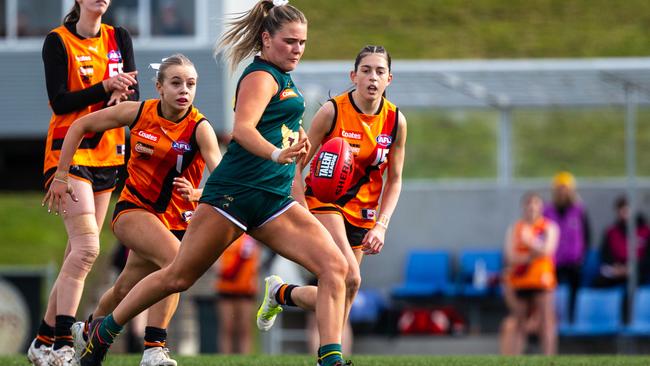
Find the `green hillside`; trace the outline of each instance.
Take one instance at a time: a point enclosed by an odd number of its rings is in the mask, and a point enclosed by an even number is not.
[[[334,0],[330,1],[292,0],[291,4],[295,5],[305,13],[309,21],[308,47],[304,59],[351,59],[365,43],[385,45],[395,58],[410,59],[580,57],[647,56],[650,39],[650,2],[645,0],[612,1],[608,0],[412,0],[391,1],[387,0]]]

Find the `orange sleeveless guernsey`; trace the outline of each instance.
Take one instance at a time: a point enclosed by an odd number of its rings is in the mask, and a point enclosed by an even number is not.
[[[184,199],[174,189],[172,180],[176,177],[184,177],[195,187],[199,186],[206,163],[200,153],[196,140],[196,128],[205,118],[195,107],[191,107],[187,114],[178,122],[172,122],[161,116],[159,99],[143,101],[135,121],[131,126],[130,136],[131,156],[127,165],[128,178],[118,201],[128,201],[157,215],[169,230],[185,230],[197,204]]]
[[[309,175],[306,179],[306,200],[310,209],[314,214],[330,212],[336,212],[342,214],[347,221],[356,227],[367,228],[374,227],[377,214],[377,209],[383,186],[383,174],[389,163],[388,155],[391,146],[395,141],[398,128],[398,109],[393,103],[382,97],[381,104],[376,114],[372,115],[363,114],[352,99],[352,92],[331,99],[335,107],[335,115],[333,128],[323,140],[322,144],[334,137],[343,137],[350,145],[354,153],[355,163],[352,184],[349,190],[338,200],[333,204],[324,203],[315,198],[311,192]]]
[[[80,91],[122,72],[122,60],[115,36],[114,27],[101,23],[100,36],[94,38],[80,39],[63,26],[58,27],[52,31],[59,35],[67,54],[68,76],[67,86],[69,91]],[[125,133],[124,128],[117,128],[100,133],[92,133],[85,136],[73,158],[71,165],[98,167],[120,166],[124,164],[124,155]],[[103,101],[64,115],[52,114],[47,135],[44,165],[44,173],[57,166],[64,137],[71,124],[80,117],[100,109],[105,105]]]
[[[552,256],[545,255],[533,258],[530,263],[514,266],[506,271],[506,280],[509,285],[516,289],[534,289],[547,290],[555,288],[557,283],[555,268]],[[512,232],[513,238],[514,250],[519,254],[525,254],[529,253],[530,249],[522,243],[522,232],[524,228],[531,225],[521,220],[516,222]],[[531,227],[533,234],[537,237],[543,237],[546,233],[549,223],[548,219],[540,218]]]
[[[260,249],[253,238],[244,234],[229,246],[223,253],[219,259],[219,274],[215,286],[218,293],[226,295],[236,295],[251,296],[257,293],[258,268],[259,264]]]

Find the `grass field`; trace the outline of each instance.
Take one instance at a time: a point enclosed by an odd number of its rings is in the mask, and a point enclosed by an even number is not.
[[[394,366],[530,366],[592,366],[596,365],[621,366],[648,365],[650,359],[646,356],[568,356],[546,357],[539,356],[519,357],[484,356],[355,356],[353,360],[355,366],[369,365]],[[206,366],[210,365],[227,366],[285,366],[289,365],[302,366],[314,366],[316,360],[311,356],[221,356],[205,355],[207,356],[177,357],[178,364],[182,366]],[[140,360],[140,355],[116,356],[110,355],[103,364],[106,366],[126,366],[137,365]],[[12,357],[0,357],[0,365],[5,366],[23,366],[29,364],[24,356],[14,356]]]
[[[625,134],[623,109],[615,107],[548,109],[521,109],[513,111],[512,120],[513,169],[515,178],[550,178],[557,170],[570,170],[579,177],[620,177],[625,175]],[[495,178],[497,174],[497,146],[499,115],[497,111],[489,109],[444,110],[403,109],[408,121],[408,136],[404,172],[405,178]],[[650,177],[650,112],[647,108],[638,110],[637,143],[637,175]]]
[[[554,0],[514,1],[492,0],[440,0],[436,1],[404,0],[397,2],[386,0],[365,1],[359,0],[334,0],[328,1],[292,0],[291,3],[301,9],[309,20],[308,46],[305,59],[351,59],[364,44],[380,44],[386,46],[394,58],[409,59],[501,58],[544,57],[594,57],[647,55],[647,45],[650,41],[650,2],[643,0],[628,0],[617,2],[606,0],[582,0],[562,1]]]
[[[3,245],[0,245],[0,265],[44,265],[50,263],[61,263],[67,240],[67,236],[61,218],[52,214],[48,214],[46,209],[40,205],[44,194],[38,192],[30,193],[0,193],[0,221],[3,225],[0,230]],[[110,220],[113,204],[111,204],[101,235],[100,240],[103,252],[113,247],[115,239],[110,229]]]

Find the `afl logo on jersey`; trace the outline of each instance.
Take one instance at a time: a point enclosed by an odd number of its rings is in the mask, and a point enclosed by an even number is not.
[[[384,134],[380,134],[382,135],[377,136],[376,141],[379,146],[385,148],[389,147],[392,143],[392,138],[390,135]]]
[[[280,100],[284,100],[290,98],[298,97],[297,93],[293,90],[288,88],[282,91],[279,97]]]
[[[122,59],[121,54],[119,50],[112,50],[108,52],[107,57],[110,61],[116,62],[120,62]]]
[[[177,151],[182,152],[188,152],[192,150],[190,144],[186,142],[182,141],[173,141],[172,144],[172,148]]]

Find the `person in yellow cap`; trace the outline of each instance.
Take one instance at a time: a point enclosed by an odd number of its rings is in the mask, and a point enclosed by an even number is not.
[[[573,313],[573,310],[576,290],[580,284],[581,269],[585,253],[590,244],[590,227],[587,212],[577,193],[575,177],[568,171],[560,171],[553,177],[552,186],[552,201],[544,207],[544,216],[556,222],[559,228],[559,240],[557,249],[554,257],[558,282],[570,285],[570,317]]]

